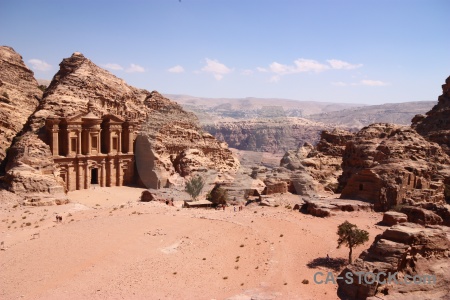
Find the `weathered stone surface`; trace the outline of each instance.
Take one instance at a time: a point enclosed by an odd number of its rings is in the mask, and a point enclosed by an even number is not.
[[[372,211],[372,205],[360,201],[342,200],[331,199],[323,198],[325,199],[309,198],[303,198],[304,204],[300,207],[300,211],[304,213],[310,214],[314,216],[321,217],[326,217],[331,216],[333,212],[346,211],[346,212],[363,211]]]
[[[382,222],[384,225],[391,226],[401,223],[407,222],[408,221],[408,217],[406,214],[398,212],[390,211],[383,213],[383,218]]]
[[[408,219],[408,221],[412,223],[416,223],[422,225],[441,225],[443,222],[442,218],[438,215],[431,211],[423,208],[410,206],[405,206],[401,208],[401,212],[407,215]]]
[[[440,204],[428,202],[424,202],[426,203],[420,203],[419,205],[420,207],[433,212],[442,218],[443,222],[443,225],[448,226],[450,226],[450,205],[448,204]]]
[[[282,117],[269,117],[267,118],[260,118],[242,121],[232,122],[223,122],[204,125],[203,128],[218,139],[225,142],[231,147],[242,150],[271,152],[272,153],[279,152],[283,153],[287,149],[295,149],[306,142],[313,144],[318,142],[321,130],[332,130],[332,126],[300,118]]]
[[[433,202],[439,203],[444,201],[444,176],[440,173],[447,170],[450,159],[437,144],[429,142],[409,127],[389,124],[373,124],[359,131],[353,140],[348,142],[343,157],[343,172],[339,180],[340,184],[343,188],[341,198],[365,200],[374,204],[375,210],[384,211],[400,203]]]
[[[28,118],[34,111],[38,105],[43,93],[38,87],[38,83],[34,77],[34,73],[25,65],[21,56],[15,52],[13,48],[5,46],[0,46],[0,134],[2,138],[0,140],[0,165],[6,155],[6,151],[10,146],[14,137],[21,131]]]
[[[416,115],[412,120],[412,126],[417,132],[425,137],[429,140],[442,146],[446,153],[450,155],[450,121],[449,117],[450,109],[450,76],[445,80],[445,84],[442,85],[442,94],[438,98],[438,102],[431,110],[426,113],[426,116],[422,115]]]
[[[100,68],[80,53],[74,53],[71,57],[64,59],[60,65],[60,69],[45,92],[43,99],[36,111],[29,119],[27,132],[20,137],[21,141],[11,147],[15,154],[8,160],[7,173],[7,187],[11,190],[16,189],[13,184],[20,187],[29,182],[29,174],[47,176],[44,184],[33,184],[33,189],[44,193],[51,189],[57,189],[60,183],[58,166],[53,163],[44,127],[45,120],[50,116],[65,117],[87,112],[88,102],[90,103],[90,112],[98,117],[113,114],[125,120],[137,121],[138,125],[134,137],[139,133],[140,140],[136,141],[135,151],[137,170],[140,176],[140,183],[148,187],[157,188],[185,183],[182,177],[194,172],[212,168],[218,171],[235,171],[240,165],[225,144],[217,141],[209,134],[202,132],[194,115],[186,112],[177,104],[162,96],[157,92],[150,92],[132,87],[109,72]],[[24,155],[35,148],[34,144],[38,145],[36,159],[29,159],[30,155]],[[23,171],[25,167],[29,170],[35,169],[27,173]]]
[[[281,166],[293,171],[302,171],[308,173],[316,183],[318,190],[333,192],[337,191],[338,184],[337,179],[341,173],[342,154],[348,141],[352,139],[353,134],[346,131],[336,129],[332,131],[324,131],[321,133],[320,140],[315,148],[307,143],[295,151],[287,151],[280,163]]]
[[[446,271],[450,266],[449,248],[450,244],[449,236],[450,231],[448,227],[437,226],[427,227],[411,223],[404,223],[393,226],[377,237],[369,249],[363,252],[360,257],[352,264],[347,266],[340,274],[344,279],[338,279],[338,294],[341,299],[395,299],[445,299],[449,292],[450,275]],[[376,276],[383,272],[387,275],[392,274],[396,281],[388,282],[383,282],[387,277],[380,276],[380,283],[376,280],[371,284],[364,283],[364,279],[360,284],[358,280],[358,272],[371,272]],[[405,284],[405,276],[426,275],[436,276],[436,281],[425,284]],[[352,273],[354,281],[351,285],[345,282],[345,277],[348,272]],[[433,298],[423,297],[427,295],[433,295]]]

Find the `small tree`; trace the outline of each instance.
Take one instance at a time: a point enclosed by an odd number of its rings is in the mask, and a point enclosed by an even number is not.
[[[204,179],[200,176],[192,177],[192,178],[186,182],[185,191],[191,196],[194,201],[196,201],[198,196],[199,196],[205,184],[205,183]]]
[[[337,234],[339,235],[338,242],[338,249],[343,244],[349,248],[349,263],[352,264],[352,251],[355,246],[361,245],[369,240],[369,233],[364,230],[358,229],[356,225],[352,224],[347,221],[339,225]]]

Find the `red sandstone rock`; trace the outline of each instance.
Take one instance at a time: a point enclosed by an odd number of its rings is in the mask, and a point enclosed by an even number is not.
[[[13,48],[5,46],[0,46],[0,134],[2,138],[0,140],[0,164],[6,156],[6,151],[10,146],[14,137],[21,131],[28,118],[34,111],[38,105],[39,101],[42,97],[42,91],[38,88],[38,84],[33,73],[24,63],[21,56],[15,52]]]
[[[397,224],[406,222],[408,221],[408,217],[406,214],[398,212],[390,211],[383,213],[383,218],[382,223],[388,226],[392,226]]]
[[[450,274],[441,270],[447,270],[450,266],[449,248],[450,244],[448,227],[437,226],[427,227],[411,223],[404,223],[390,227],[382,234],[376,237],[375,241],[368,250],[363,252],[360,257],[352,264],[347,266],[339,275],[343,278],[337,280],[339,286],[338,295],[343,299],[364,299],[375,296],[369,299],[409,299],[444,299],[450,292]],[[375,281],[371,284],[358,281],[357,272],[378,274],[382,272],[386,274],[396,274],[395,279],[402,283],[405,275],[415,276],[432,275],[437,277],[435,283],[421,284],[397,284],[393,281],[389,284]],[[354,280],[352,284],[345,283],[345,277],[348,272],[352,273]],[[385,276],[379,279],[384,280]]]
[[[53,161],[48,134],[44,128],[45,120],[49,117],[68,117],[88,113],[89,102],[89,113],[99,118],[107,115],[115,116],[119,119],[138,123],[133,136],[138,136],[135,152],[138,178],[137,182],[151,188],[159,188],[176,184],[183,184],[182,176],[186,176],[194,172],[212,169],[219,171],[236,171],[240,164],[233,156],[226,144],[219,142],[209,134],[202,132],[194,115],[186,112],[177,104],[155,92],[150,92],[132,87],[109,72],[100,68],[80,53],[75,53],[69,58],[64,59],[60,65],[60,69],[47,89],[37,111],[29,118],[28,131],[21,136],[19,142],[12,146],[13,154],[8,162],[6,183],[10,190],[31,189],[37,192],[47,193],[51,190],[63,189],[61,184],[60,167]],[[89,175],[87,171],[82,174],[75,174],[83,180]],[[77,164],[78,158],[74,156],[73,163]],[[30,180],[31,173],[34,179]]]
[[[359,131],[353,140],[348,142],[343,157],[343,172],[339,180],[340,184],[344,187],[340,198],[364,200],[374,204],[375,210],[384,211],[400,203],[435,202],[441,204],[444,200],[444,188],[442,171],[446,170],[450,160],[437,144],[429,142],[409,127],[389,124],[373,124]]]

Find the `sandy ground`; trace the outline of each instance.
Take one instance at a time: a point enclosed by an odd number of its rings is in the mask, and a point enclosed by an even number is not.
[[[145,203],[137,202],[142,189],[127,187],[115,187],[86,190],[69,193],[71,203],[66,205],[41,207],[15,207],[14,201],[3,201],[0,205],[0,241],[4,241],[5,250],[0,251],[0,299],[285,299],[336,299],[337,284],[314,284],[313,277],[317,271],[340,273],[326,265],[308,266],[313,260],[326,257],[328,253],[332,259],[347,258],[348,248],[337,249],[337,225],[347,220],[370,232],[370,241],[354,251],[356,257],[373,242],[376,235],[382,232],[384,228],[374,225],[382,219],[379,213],[367,212],[339,213],[332,217],[323,219],[293,211],[282,205],[276,208],[251,206],[235,212],[231,206],[225,210],[189,209],[181,208],[181,200],[174,208],[159,202]],[[283,203],[296,202],[293,195],[279,195]],[[57,213],[64,218],[62,223],[56,223]],[[305,278],[309,284],[301,283]]]

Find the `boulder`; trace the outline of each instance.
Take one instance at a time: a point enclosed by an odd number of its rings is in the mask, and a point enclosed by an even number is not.
[[[410,206],[405,206],[401,208],[401,212],[407,215],[408,217],[408,221],[414,223],[416,223],[422,225],[439,225],[443,223],[443,219],[432,211],[423,208]]]
[[[407,222],[408,220],[408,218],[406,214],[398,212],[390,211],[383,213],[383,218],[382,222],[384,225],[391,226],[401,223]]]

